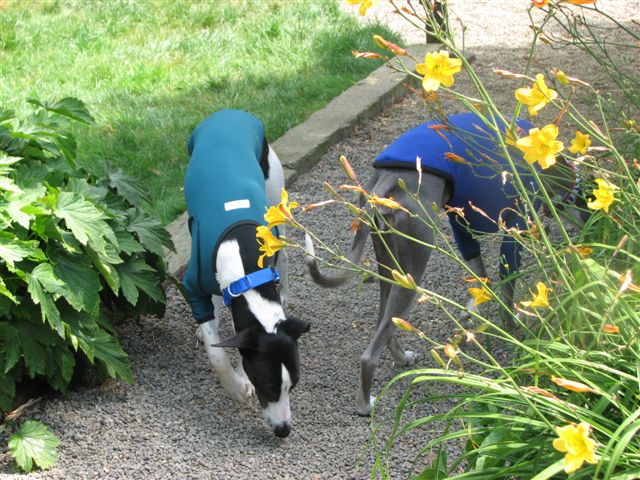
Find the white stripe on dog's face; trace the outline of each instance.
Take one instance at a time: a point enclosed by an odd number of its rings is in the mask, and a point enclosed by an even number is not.
[[[244,293],[246,299],[250,310],[263,327],[267,333],[275,333],[276,327],[277,324],[285,320],[285,317],[283,309],[280,303],[266,299],[253,289]]]
[[[264,417],[268,424],[273,428],[285,425],[289,425],[291,420],[291,414],[289,401],[290,397],[290,391],[292,384],[290,375],[286,367],[282,364],[282,379],[280,396],[277,402],[269,402],[263,410]]]

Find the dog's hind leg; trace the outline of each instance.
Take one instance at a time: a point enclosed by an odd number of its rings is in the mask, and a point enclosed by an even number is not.
[[[373,245],[379,268],[378,269],[380,275],[388,279],[390,281],[383,281],[379,282],[379,288],[380,292],[379,301],[379,311],[377,325],[380,325],[384,317],[387,301],[392,286],[391,281],[392,277],[389,269],[384,266],[393,266],[393,259],[386,248],[379,239],[374,238]],[[415,356],[414,352],[404,350],[400,344],[397,336],[393,334],[388,337],[387,345],[393,360],[398,366],[409,366],[415,364]]]
[[[276,267],[280,273],[280,279],[279,292],[282,306],[286,307],[288,303],[289,290],[288,279],[288,258],[287,249],[285,248],[277,252],[277,256]],[[280,235],[286,237],[286,225],[282,225],[278,227]]]
[[[360,358],[361,376],[360,388],[356,400],[356,412],[362,416],[370,414],[372,403],[371,388],[375,371],[384,347],[388,347],[395,361],[400,364],[410,364],[414,359],[413,353],[405,351],[394,336],[395,328],[391,318],[405,316],[411,306],[416,294],[415,291],[396,285],[387,284],[387,286],[381,286],[381,296],[388,292],[386,299],[381,304],[377,329],[367,348]],[[415,278],[420,278],[424,272],[426,264],[431,253],[431,249],[417,248],[414,242],[404,240],[400,242],[394,242],[394,247],[399,263],[406,266],[403,272],[411,274]]]
[[[220,342],[218,330],[223,304],[221,297],[213,296],[216,318],[201,324],[199,328],[201,337],[204,344],[210,361],[216,372],[222,386],[235,402],[241,403],[245,402],[254,392],[254,387],[244,373],[240,364],[239,373],[234,370],[227,354],[223,348],[212,346]]]
[[[405,274],[411,274],[417,281],[421,279],[433,249],[421,246],[409,238],[416,239],[427,245],[434,245],[434,229],[439,222],[437,212],[431,207],[434,203],[439,207],[443,204],[447,190],[445,180],[432,176],[426,176],[422,185],[425,189],[421,199],[426,215],[425,221],[420,221],[401,210],[393,210],[385,216],[389,224],[408,237],[384,233],[383,238],[375,233],[372,237],[379,265],[395,269],[398,264]],[[356,412],[361,415],[369,415],[372,407],[371,388],[376,368],[384,347],[388,346],[395,361],[400,364],[407,364],[414,361],[413,354],[405,351],[394,337],[395,329],[391,318],[405,316],[411,306],[416,294],[413,290],[382,282],[380,306],[377,329],[367,348],[360,358],[361,376],[360,386],[356,399]],[[410,201],[403,191],[392,188],[381,189],[385,196],[392,195],[403,205],[410,209]],[[417,190],[414,177],[407,176],[404,180],[409,189]],[[398,182],[394,177],[390,177],[394,186]],[[387,272],[383,274],[389,279],[390,272],[382,267]],[[413,205],[415,211],[420,211]]]

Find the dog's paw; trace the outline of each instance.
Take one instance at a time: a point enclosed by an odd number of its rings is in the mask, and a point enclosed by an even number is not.
[[[199,326],[196,331],[196,338],[198,342],[203,343],[204,343],[204,335],[202,331],[202,326]]]
[[[250,381],[235,374],[219,379],[221,380],[221,384],[224,389],[234,401],[241,404],[246,402],[255,392],[254,388]]]
[[[393,359],[395,364],[400,367],[405,367],[412,366],[416,363],[417,355],[412,351],[404,351],[402,355],[398,358]]]
[[[356,411],[359,416],[367,417],[371,415],[371,412],[373,408],[376,398],[375,396],[370,396],[368,402],[358,396],[356,400]]]
[[[286,309],[288,305],[289,300],[288,299],[288,295],[286,294],[282,294],[281,292],[280,298],[283,309]]]

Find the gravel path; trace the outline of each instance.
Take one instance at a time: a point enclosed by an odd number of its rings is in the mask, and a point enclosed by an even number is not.
[[[183,299],[172,289],[165,318],[145,318],[119,327],[123,345],[130,354],[136,379],[134,386],[111,380],[99,388],[69,392],[64,398],[44,399],[29,410],[28,416],[46,422],[62,439],[60,463],[50,471],[32,473],[29,478],[56,479],[123,478],[134,479],[330,479],[369,478],[372,462],[370,422],[354,414],[354,400],[358,379],[358,359],[372,335],[377,311],[377,286],[370,283],[357,290],[355,283],[338,290],[319,290],[304,274],[302,255],[294,250],[291,255],[291,300],[288,312],[312,322],[312,331],[300,339],[301,379],[292,396],[293,431],[285,440],[276,439],[264,423],[256,400],[241,408],[226,397],[209,366],[204,349],[196,340],[196,326]],[[512,107],[514,83],[492,76],[493,68],[518,69],[526,52],[529,31],[525,5],[529,2],[458,0],[451,5],[467,25],[468,46],[477,56],[475,67],[502,108]],[[367,177],[373,156],[406,129],[429,118],[424,106],[410,95],[330,150],[310,173],[289,188],[290,198],[304,204],[327,199],[322,182],[339,185],[345,182],[337,158],[344,153],[362,178]],[[350,215],[341,208],[331,207],[301,215],[299,220],[324,238],[346,249],[350,240]],[[422,280],[431,288],[463,300],[462,269],[436,254],[429,265],[429,277]],[[395,478],[405,478],[412,469],[415,451],[438,432],[423,430],[407,437],[396,448],[391,462]],[[453,326],[442,314],[428,305],[416,307],[409,319],[439,340],[447,339]],[[590,68],[568,52],[542,50],[535,61],[542,67],[556,66],[576,75]],[[424,344],[411,335],[402,334],[404,346],[419,353],[418,366],[434,365]],[[385,352],[377,373],[376,390],[400,371]],[[633,1],[608,2],[619,18],[639,18]],[[380,415],[388,419],[404,389],[396,388],[381,400]],[[444,409],[447,405],[426,405],[409,413],[418,417]],[[10,466],[0,458],[0,478],[23,478],[13,474]],[[472,93],[468,79],[461,74],[455,88]],[[449,114],[460,109],[452,101],[443,99]],[[381,14],[391,25],[398,25],[394,16],[384,17],[384,9]],[[429,455],[418,459],[418,466],[429,462]],[[229,333],[229,321],[224,321],[223,335]],[[410,43],[423,37],[410,37]],[[485,248],[492,254],[493,244]]]

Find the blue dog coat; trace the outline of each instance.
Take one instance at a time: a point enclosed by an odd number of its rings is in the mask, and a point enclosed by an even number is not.
[[[502,217],[508,227],[526,228],[526,222],[517,204],[518,194],[509,177],[503,184],[502,172],[512,169],[497,144],[496,136],[475,113],[463,113],[448,117],[445,123],[446,129],[428,128],[443,122],[433,120],[420,125],[406,132],[379,154],[374,163],[374,167],[387,167],[416,168],[416,157],[420,157],[422,170],[446,179],[452,188],[452,195],[446,205],[464,209],[464,220],[452,211],[448,214],[456,243],[464,259],[469,260],[480,255],[480,246],[473,233],[495,233],[498,229],[496,223],[504,208],[515,209],[518,214],[508,211],[502,212]],[[520,245],[505,235],[501,248],[502,263],[500,267],[503,275],[517,271],[520,263]],[[512,154],[517,169],[525,185],[530,186],[532,194],[539,189],[521,156]],[[526,133],[535,126],[525,120],[518,119],[515,124]],[[451,153],[463,159],[464,163],[448,159],[446,153]],[[470,202],[487,214],[493,222],[469,206]]]
[[[184,190],[192,242],[191,247],[191,257],[183,283],[193,316],[199,324],[214,318],[214,311],[211,295],[221,295],[220,287],[215,277],[215,260],[220,240],[227,231],[241,223],[251,223],[265,226],[264,215],[269,205],[266,196],[264,175],[259,163],[266,144],[263,124],[249,113],[236,110],[222,110],[211,115],[198,125],[191,135],[188,145],[190,160],[185,177]]]

